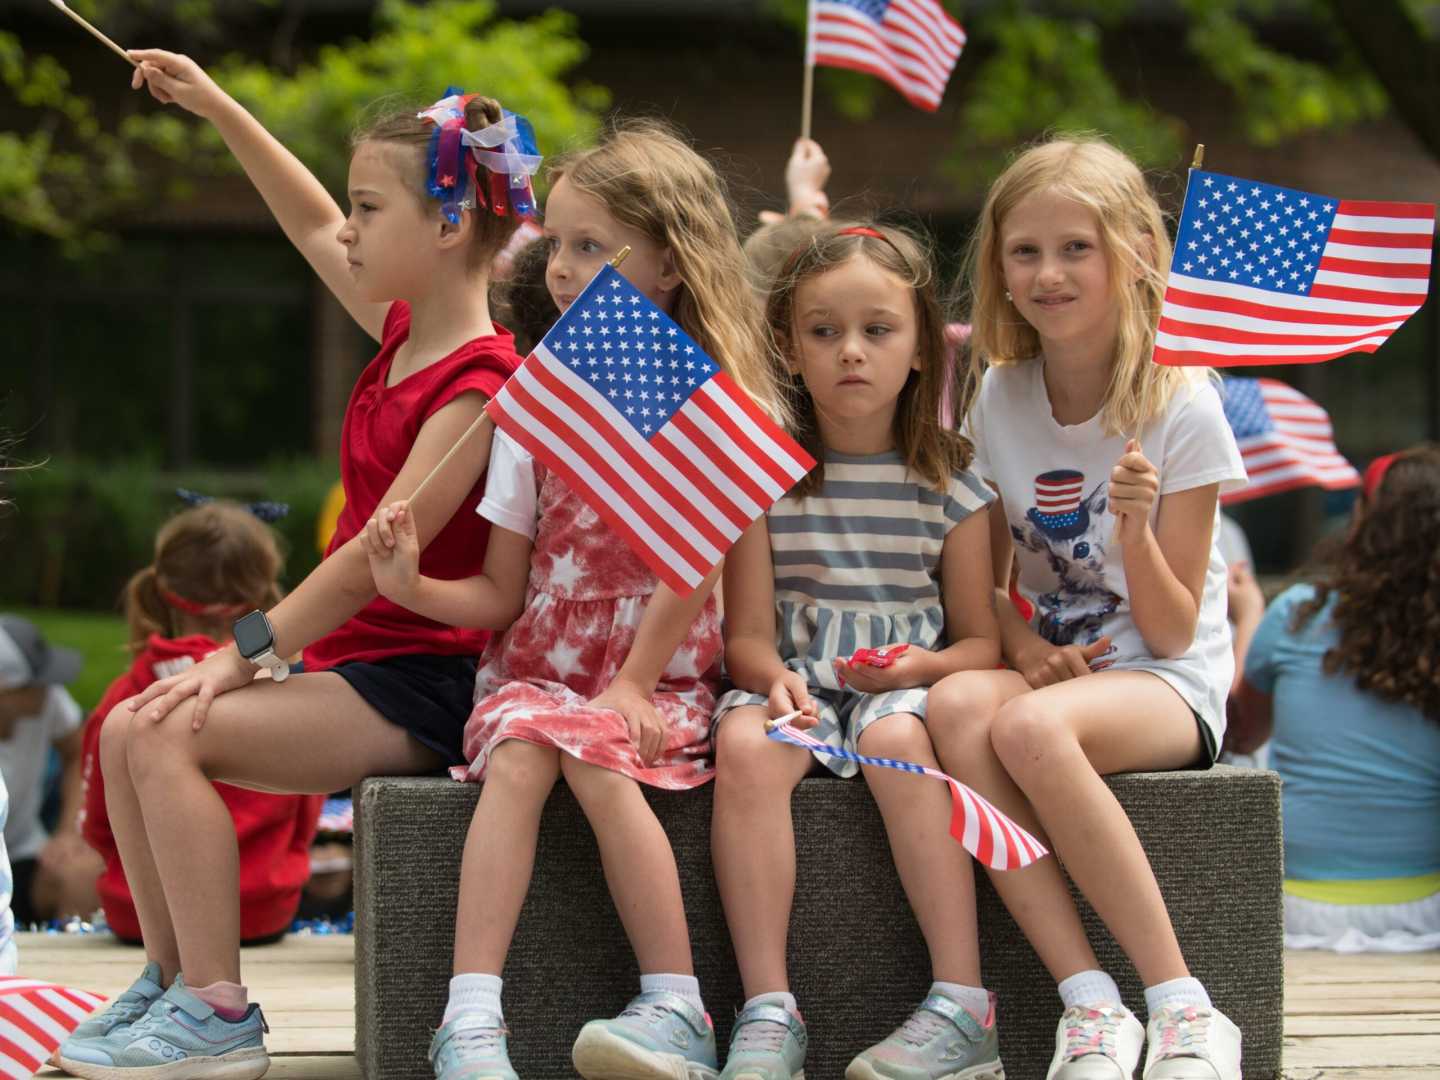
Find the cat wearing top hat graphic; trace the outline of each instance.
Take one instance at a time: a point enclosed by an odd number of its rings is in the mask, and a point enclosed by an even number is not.
[[[1044,554],[1059,581],[1056,590],[1036,595],[1039,634],[1056,645],[1089,645],[1102,636],[1104,618],[1118,609],[1121,597],[1106,587],[1104,576],[1105,548],[1108,539],[1106,483],[1098,483],[1088,497],[1083,497],[1085,474],[1073,469],[1057,469],[1040,474],[1035,481],[1035,505],[1027,510],[1025,527],[1011,526],[1014,542],[1027,551]]]

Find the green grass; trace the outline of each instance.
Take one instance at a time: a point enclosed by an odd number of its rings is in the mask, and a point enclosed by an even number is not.
[[[130,657],[125,647],[126,627],[124,619],[118,615],[58,609],[17,607],[6,610],[32,621],[52,644],[65,646],[80,651],[86,659],[81,674],[69,687],[71,693],[87,714],[92,711],[111,682],[129,667]]]

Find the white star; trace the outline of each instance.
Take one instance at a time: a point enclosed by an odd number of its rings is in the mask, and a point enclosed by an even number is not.
[[[545,652],[545,659],[555,673],[563,678],[577,672],[581,649],[577,646],[571,645],[561,641],[557,641]]]
[[[551,581],[558,585],[563,589],[572,587],[580,582],[583,576],[583,570],[575,557],[574,548],[561,555],[552,557],[552,565],[549,577]]]

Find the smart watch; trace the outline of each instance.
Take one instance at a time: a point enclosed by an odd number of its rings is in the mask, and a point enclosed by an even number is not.
[[[239,653],[248,660],[270,670],[273,681],[282,683],[290,673],[288,662],[276,654],[273,629],[265,613],[259,610],[255,610],[236,621],[233,626],[234,639]]]

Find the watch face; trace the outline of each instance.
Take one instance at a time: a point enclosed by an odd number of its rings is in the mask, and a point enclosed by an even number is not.
[[[234,623],[233,631],[237,648],[241,655],[250,660],[273,646],[273,634],[264,613],[255,610]]]

